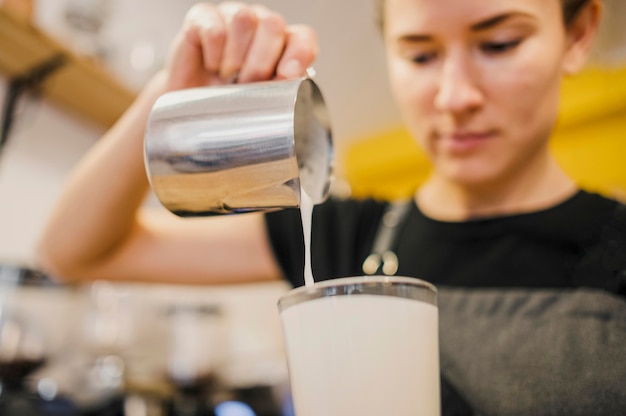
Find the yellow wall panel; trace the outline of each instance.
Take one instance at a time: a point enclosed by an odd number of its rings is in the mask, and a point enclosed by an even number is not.
[[[553,154],[566,172],[580,184],[583,188],[596,191],[604,194],[622,198],[626,197],[626,112],[608,118],[570,128],[566,130],[557,132],[552,142]]]
[[[550,147],[561,166],[584,188],[620,198],[626,197],[626,68],[614,69],[604,69],[592,68],[564,82],[559,119]],[[427,158],[404,128],[396,128],[386,132],[357,140],[346,150],[344,163],[346,175],[354,196],[393,199],[409,196],[426,178],[431,168]]]

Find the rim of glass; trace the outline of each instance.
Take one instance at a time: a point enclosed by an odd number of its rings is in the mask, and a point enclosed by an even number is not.
[[[398,276],[388,276],[377,275],[373,276],[364,276],[337,278],[318,282],[312,287],[302,286],[291,290],[280,297],[278,301],[279,313],[290,307],[303,302],[320,298],[336,296],[355,295],[372,295],[393,296],[425,302],[437,307],[437,288],[432,284],[417,278]]]

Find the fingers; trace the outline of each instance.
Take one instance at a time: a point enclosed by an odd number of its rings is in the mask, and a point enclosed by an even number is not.
[[[209,4],[201,3],[192,7],[187,15],[185,23],[185,32],[187,41],[197,48],[194,51],[200,55],[200,61],[203,62],[204,69],[211,73],[219,73],[221,67],[223,50],[226,39],[226,24],[215,8]]]
[[[256,10],[259,17],[256,35],[247,57],[244,67],[239,78],[241,82],[250,82],[274,78],[281,79],[288,79],[303,76],[308,68],[316,58],[318,51],[317,37],[315,33],[308,25],[295,25],[287,26],[281,16],[259,6]]]
[[[311,65],[317,54],[317,42],[316,35],[310,27],[303,25],[288,26],[281,15],[261,5],[248,5],[236,2],[227,2],[216,6],[209,3],[202,3],[195,6],[188,13],[181,33],[170,62],[170,77],[176,79],[175,85],[183,86],[196,86],[200,84],[224,84],[236,79],[240,82],[253,82],[276,78],[281,79],[292,78],[304,75],[307,67]]]
[[[288,28],[286,46],[276,70],[276,77],[279,79],[288,79],[304,75],[307,68],[311,66],[317,55],[318,51],[317,37],[315,32],[309,27],[305,25],[293,25]]]
[[[245,61],[250,46],[257,30],[258,17],[254,10],[239,3],[224,3],[218,7],[224,19],[226,28],[226,38],[222,54],[222,61],[219,70],[219,74],[225,81],[237,77]]]
[[[252,82],[270,79],[274,76],[277,64],[279,62],[287,40],[287,26],[282,16],[262,6],[252,6],[258,18],[258,23],[256,32],[245,61],[245,65],[241,69],[239,76],[239,82]]]

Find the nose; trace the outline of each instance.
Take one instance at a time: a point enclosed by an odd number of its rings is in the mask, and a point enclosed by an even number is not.
[[[484,101],[484,96],[478,84],[473,70],[467,60],[462,57],[449,56],[446,60],[441,68],[439,83],[437,93],[435,99],[435,106],[439,111],[456,115],[461,115],[473,112],[482,106]]]

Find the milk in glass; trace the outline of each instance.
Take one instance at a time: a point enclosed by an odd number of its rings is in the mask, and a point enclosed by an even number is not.
[[[309,299],[287,307],[281,311],[292,393],[297,416],[379,416],[383,415],[404,416],[440,416],[438,333],[438,311],[435,304],[411,298],[384,294],[344,294]],[[301,211],[305,248],[305,287],[310,290],[316,290],[311,267],[311,229],[313,201],[301,188]],[[338,283],[345,279],[336,279]]]
[[[281,314],[284,326],[292,392],[297,416],[344,416],[348,415],[371,416],[389,415],[400,416],[436,416],[440,413],[438,342],[438,315],[436,306],[421,301],[391,296],[362,294],[325,297],[306,301],[283,310]]]

